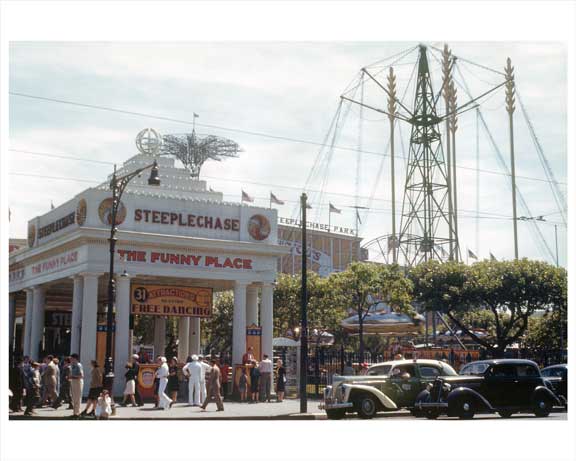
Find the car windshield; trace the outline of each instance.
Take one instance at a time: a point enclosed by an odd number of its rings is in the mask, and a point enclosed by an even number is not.
[[[369,368],[366,374],[369,375],[388,375],[390,371],[391,367],[391,365],[380,365],[378,366],[374,366]]]

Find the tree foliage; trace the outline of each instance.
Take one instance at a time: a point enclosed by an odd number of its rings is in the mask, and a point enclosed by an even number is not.
[[[409,274],[413,282],[416,300],[422,304],[425,309],[443,312],[448,318],[477,343],[487,348],[496,356],[501,356],[506,347],[518,341],[527,330],[529,319],[535,312],[550,308],[565,312],[567,304],[567,279],[565,270],[540,261],[522,260],[511,261],[482,261],[469,266],[456,262],[440,263],[436,261],[430,261],[413,268]],[[493,320],[494,334],[493,338],[481,338],[472,332],[472,326],[461,316],[467,312],[483,311],[491,312]]]

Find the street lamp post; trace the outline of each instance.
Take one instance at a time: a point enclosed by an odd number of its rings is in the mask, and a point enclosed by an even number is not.
[[[104,371],[104,387],[112,394],[112,389],[114,378],[114,367],[112,355],[112,347],[114,315],[113,310],[115,299],[114,259],[117,237],[116,239],[117,226],[117,214],[121,204],[121,198],[128,183],[134,178],[141,175],[144,170],[151,169],[151,173],[147,184],[157,186],[161,184],[158,175],[158,166],[156,160],[151,164],[120,177],[116,176],[116,167],[114,167],[114,172],[110,184],[110,188],[112,191],[112,207],[110,215],[110,225],[109,252],[110,259],[109,264],[108,295],[106,325],[106,359]]]

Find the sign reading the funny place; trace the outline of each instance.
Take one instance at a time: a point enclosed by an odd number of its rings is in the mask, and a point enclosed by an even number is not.
[[[133,314],[157,315],[162,316],[195,317],[210,317],[212,312],[212,288],[187,287],[159,285],[137,284],[133,284],[131,288],[131,309]]]

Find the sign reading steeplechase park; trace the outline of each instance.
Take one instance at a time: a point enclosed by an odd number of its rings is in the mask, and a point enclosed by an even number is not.
[[[307,221],[306,224],[307,229],[316,230],[335,233],[353,236],[356,236],[356,232],[354,229],[343,227],[336,225],[331,225],[317,222]],[[298,219],[279,217],[278,219],[278,223],[284,225],[297,227],[301,227],[301,221]]]
[[[157,315],[162,316],[195,317],[210,317],[212,313],[212,288],[187,287],[159,285],[139,284],[132,284],[131,289],[131,309],[133,314]]]

